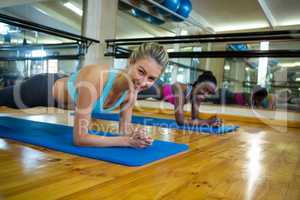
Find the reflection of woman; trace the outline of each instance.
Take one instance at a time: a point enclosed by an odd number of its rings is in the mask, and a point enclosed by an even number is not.
[[[224,88],[219,88],[217,94],[206,98],[206,101],[211,102],[215,104],[237,105],[244,106],[252,106],[260,108],[267,108],[268,106],[269,105],[262,101],[267,97],[268,93],[266,89],[258,86],[254,88],[252,93],[240,92],[233,92],[228,89]]]
[[[267,105],[269,109],[275,109],[279,108],[284,109],[298,111],[300,111],[300,99],[296,97],[293,96],[291,90],[289,89],[284,89],[282,90],[281,90],[275,94],[269,94],[268,97],[263,100],[263,103]]]
[[[130,130],[129,124],[131,123],[132,109],[138,92],[151,86],[160,75],[168,61],[168,57],[167,53],[163,47],[157,44],[151,43],[142,44],[142,45],[134,51],[128,61],[128,69],[124,71],[113,70],[106,66],[89,65],[69,77],[61,77],[57,74],[44,74],[35,76],[23,82],[16,86],[5,88],[0,91],[0,106],[7,106],[17,108],[40,106],[49,106],[49,100],[52,105],[63,105],[67,106],[76,104],[75,112],[73,138],[76,145],[87,146],[121,146],[144,147],[151,145],[152,139],[145,135],[145,130]],[[89,134],[88,131],[88,126],[90,122],[92,112],[109,112],[119,108],[120,113],[119,132],[128,135],[116,137],[107,137]]]
[[[208,94],[214,94],[217,86],[217,82],[215,76],[209,71],[204,71],[193,84],[173,83],[175,84],[164,84],[161,82],[157,82],[150,88],[146,90],[139,93],[138,98],[139,100],[151,97],[159,100],[163,100],[173,105],[174,105],[175,115],[176,122],[180,125],[193,125],[197,126],[206,125],[218,126],[221,125],[221,121],[215,117],[208,119],[203,120],[198,118],[200,105],[205,99]],[[188,103],[191,103],[191,109],[192,119],[185,119],[184,115],[184,111],[183,106]]]

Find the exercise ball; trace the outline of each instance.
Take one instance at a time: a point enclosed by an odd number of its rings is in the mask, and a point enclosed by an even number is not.
[[[237,43],[233,44],[230,44],[228,48],[227,49],[235,51],[247,51],[248,49],[248,48],[247,44],[241,43]]]
[[[8,33],[4,35],[4,43],[11,43],[11,35],[12,34]]]
[[[180,4],[180,0],[163,0],[161,3],[163,6],[172,11],[175,12],[179,9]],[[163,15],[168,15],[169,13],[164,10],[160,8],[156,8],[157,11]]]
[[[178,11],[177,9],[177,13],[186,18],[190,16],[189,15],[192,9],[192,5],[190,1],[191,0],[181,0],[181,1]]]
[[[143,19],[148,22],[155,25],[160,25],[164,23],[164,21],[154,16],[150,15],[147,13],[141,10],[137,9],[131,9],[131,11],[130,11],[133,16],[139,18]]]
[[[191,0],[181,0],[179,8],[176,12],[178,14],[182,16],[183,17],[188,18],[190,13],[192,9],[192,5],[190,1]],[[175,21],[183,21],[183,20],[177,17],[173,16],[172,15],[172,19]]]
[[[239,43],[241,44],[237,44],[236,47],[239,51],[247,51],[248,49],[247,44]]]
[[[180,4],[180,0],[165,0],[162,2],[162,6],[163,5],[167,8],[175,12],[179,9]]]

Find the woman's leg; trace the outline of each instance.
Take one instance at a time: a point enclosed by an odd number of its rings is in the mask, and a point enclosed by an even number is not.
[[[211,95],[211,96],[206,98],[205,101],[212,102],[214,104],[226,105],[227,104],[235,104],[234,95],[234,93],[229,90],[225,88],[219,88],[215,95]]]
[[[14,92],[14,86],[10,86],[5,88],[4,88],[0,90],[0,106],[5,106],[13,108],[17,108],[17,106],[15,102],[14,97],[13,90]]]
[[[205,98],[204,102],[210,102],[214,104],[221,104],[222,102],[222,89],[218,89],[216,93],[213,95],[211,95]]]
[[[55,100],[52,94],[52,87],[55,81],[62,77],[58,74],[38,74],[22,82],[10,87],[0,90],[0,106],[6,106],[14,108],[28,108],[38,106],[55,106],[56,104]]]
[[[226,88],[223,88],[221,92],[220,91],[221,99],[221,104],[224,105],[230,105],[237,104],[235,97],[235,93]]]

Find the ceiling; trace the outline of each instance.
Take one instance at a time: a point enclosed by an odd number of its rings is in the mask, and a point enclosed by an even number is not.
[[[270,30],[291,29],[300,29],[300,0],[191,0],[193,8],[189,18],[189,22],[183,22],[179,23],[171,21],[167,22],[162,25],[153,25],[138,18],[134,17],[123,10],[118,10],[116,38],[156,37],[161,36],[173,36],[179,33],[184,35],[201,34],[211,32],[216,33]],[[64,3],[70,2],[80,9],[82,9],[82,0],[0,0],[0,13],[14,16],[76,34],[81,34],[81,25],[82,17],[64,6]],[[271,49],[299,49],[300,42],[270,44]],[[64,40],[49,36],[41,36],[39,40],[45,40],[45,43],[52,43],[56,41],[64,42]],[[280,62],[299,62],[299,58],[295,59],[280,59]],[[21,33],[19,37],[24,37]],[[29,37],[34,37],[34,35],[29,35]],[[122,1],[131,1],[129,0],[119,0]]]
[[[203,26],[216,33],[225,32],[235,32],[253,30],[292,29],[300,29],[300,1],[298,0],[217,0],[191,0],[193,8],[190,18],[197,23],[194,24],[169,22],[159,26],[153,25],[120,11],[118,12],[117,31],[117,37],[142,37],[153,36],[174,35],[179,28],[184,30],[185,34],[197,34],[206,32]],[[63,5],[65,2],[70,2],[82,9],[82,0],[2,0],[0,3],[0,12],[8,13],[40,23],[43,23],[47,17],[47,24],[52,22],[54,26],[59,27],[74,33],[80,33],[81,21],[81,17]],[[42,19],[40,16],[44,16]]]
[[[178,23],[171,21],[165,23],[159,26],[150,24],[139,18],[134,17],[123,10],[118,10],[117,25],[117,38],[146,37],[169,36],[174,36],[178,29],[181,29],[181,33],[188,34],[197,34],[206,33],[206,30],[210,30],[215,33],[228,32],[253,31],[266,30],[291,29],[300,29],[300,0],[237,0],[191,0],[193,8],[189,18],[191,22]],[[80,34],[81,30],[81,23],[82,17],[71,10],[64,6],[64,3],[70,2],[80,9],[82,9],[82,0],[2,0],[0,3],[0,13],[12,15],[21,18],[73,33]],[[298,48],[300,43],[295,43],[289,44],[285,43],[271,46],[273,49],[280,48]],[[43,37],[50,42],[56,38],[47,37]],[[123,2],[129,0],[119,0]]]
[[[300,28],[300,1],[296,0],[230,0],[232,1],[224,0],[192,0],[193,4],[193,8],[195,12],[201,15],[208,23],[211,28],[216,32],[235,32],[245,30],[270,29],[293,28]]]
[[[241,0],[233,1],[223,0],[208,0],[210,1],[202,0],[193,0],[194,9],[196,13],[198,13],[205,18],[209,25],[215,32],[231,31],[244,30],[242,29],[264,28],[268,27],[268,23],[263,13],[260,8],[258,3],[254,0]]]

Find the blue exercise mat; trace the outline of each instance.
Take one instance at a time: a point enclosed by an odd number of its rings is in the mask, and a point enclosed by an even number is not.
[[[170,142],[155,140],[152,146],[142,149],[126,147],[82,147],[74,146],[73,143],[72,134],[73,128],[69,126],[39,122],[9,117],[0,117],[0,137],[11,139],[55,150],[77,155],[90,158],[111,162],[129,166],[140,166],[188,150],[188,146],[185,144],[179,144]],[[91,134],[104,135],[114,137],[110,134],[92,131]]]
[[[145,125],[163,127],[173,129],[187,130],[192,131],[199,132],[203,132],[213,134],[223,134],[231,132],[236,130],[240,127],[238,126],[222,126],[218,127],[204,126],[181,126],[177,124],[175,120],[169,119],[156,118],[139,116],[133,116],[132,119],[132,123],[140,124]],[[119,114],[117,113],[93,113],[92,116],[95,119],[101,119],[106,120],[119,121]]]

